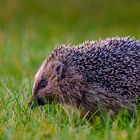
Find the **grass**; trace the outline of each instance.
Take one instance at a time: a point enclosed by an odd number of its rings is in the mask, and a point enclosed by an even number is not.
[[[83,140],[87,139],[98,140],[120,140],[131,139],[135,140],[140,139],[140,118],[139,113],[135,118],[131,119],[126,115],[119,114],[115,120],[113,120],[108,116],[104,114],[100,116],[95,116],[93,120],[93,124],[90,124],[86,119],[80,120],[78,118],[78,113],[71,114],[66,108],[56,104],[49,105],[31,110],[29,109],[27,105],[31,95],[31,89],[34,75],[42,61],[52,51],[56,44],[66,43],[77,44],[87,40],[94,40],[99,38],[103,38],[115,36],[133,36],[138,39],[140,38],[140,0],[120,0],[116,1],[108,0],[86,0],[88,1],[81,0],[77,1],[71,0],[63,1],[51,0],[53,1],[43,0],[28,0],[6,0],[4,1],[0,0],[1,4],[0,5],[0,140],[11,139],[36,139],[34,140],[43,139],[54,139],[58,140],[77,139]]]

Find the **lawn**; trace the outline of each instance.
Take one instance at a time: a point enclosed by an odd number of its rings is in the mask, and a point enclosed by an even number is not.
[[[86,40],[95,40],[101,38],[120,36],[131,36],[140,39],[140,0],[119,0],[115,1],[111,0],[64,0],[60,1],[56,0],[6,0],[4,1],[0,0],[1,4],[0,5],[0,140],[14,139],[21,140],[29,140],[33,139],[37,140],[41,139],[72,140],[86,140],[84,139],[93,140],[121,140],[130,139],[135,140],[140,139],[140,117],[139,112],[135,118],[131,119],[126,115],[119,114],[113,121],[107,114],[102,114],[99,116],[95,116],[93,120],[93,124],[89,123],[86,119],[79,120],[77,111],[72,114],[63,106],[56,104],[48,105],[31,110],[27,105],[30,99],[33,80],[35,73],[44,59],[49,55],[56,45],[65,43],[76,44],[81,43]]]

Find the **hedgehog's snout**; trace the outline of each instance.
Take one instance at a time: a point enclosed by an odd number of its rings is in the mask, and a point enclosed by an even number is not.
[[[36,105],[37,107],[37,100],[33,97],[32,96],[28,104],[28,105],[31,109],[35,107]]]
[[[32,97],[28,104],[28,106],[32,109],[37,106],[40,106],[45,104],[45,100],[41,99],[42,98]]]

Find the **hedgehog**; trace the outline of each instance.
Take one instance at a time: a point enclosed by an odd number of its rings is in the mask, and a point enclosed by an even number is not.
[[[107,111],[111,110],[116,113],[124,109],[126,109],[131,112],[134,112],[136,106],[139,105],[140,99],[140,41],[130,37],[114,37],[96,41],[87,41],[79,45],[74,46],[68,45],[70,44],[57,46],[55,50],[51,54],[42,64],[35,76],[34,82],[32,90],[32,98],[28,105],[32,108],[41,105],[50,104],[55,101],[57,103],[64,105],[69,105],[75,108],[77,108],[90,115],[90,116],[101,109]]]

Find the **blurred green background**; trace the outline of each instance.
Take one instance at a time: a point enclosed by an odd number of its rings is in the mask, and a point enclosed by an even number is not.
[[[140,34],[140,0],[75,0],[13,0],[0,0],[0,75],[4,76],[13,75],[19,77],[27,75],[27,69],[32,76],[44,58],[51,52],[55,45],[65,43],[77,44],[82,42],[86,40],[94,40],[99,38],[103,38],[117,36],[133,36],[139,40]]]
[[[58,140],[81,139],[111,140],[138,139],[140,138],[140,117],[136,117],[135,120],[125,119],[119,118],[110,125],[108,117],[102,120],[102,117],[94,118],[94,125],[90,125],[85,119],[80,122],[75,120],[75,116],[70,116],[66,109],[58,105],[47,105],[41,108],[37,108],[34,110],[30,110],[27,105],[31,95],[31,89],[34,75],[43,60],[49,55],[56,45],[65,43],[78,44],[86,40],[95,40],[100,38],[103,39],[108,37],[121,36],[131,36],[140,39],[140,0],[58,0],[0,0],[0,140],[15,139],[25,140],[26,139],[54,139]]]

